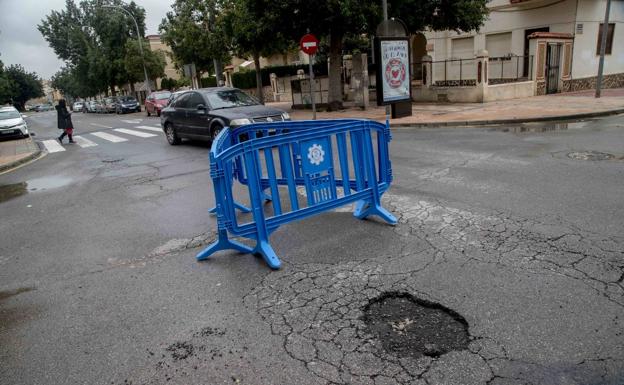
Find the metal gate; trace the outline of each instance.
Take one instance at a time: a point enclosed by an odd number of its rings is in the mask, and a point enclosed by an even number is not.
[[[546,60],[547,64],[546,73],[546,94],[558,93],[559,83],[559,75],[561,52],[561,44],[548,44],[547,49],[547,56]]]

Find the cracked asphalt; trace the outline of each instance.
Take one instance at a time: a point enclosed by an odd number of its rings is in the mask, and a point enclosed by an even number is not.
[[[193,255],[215,238],[216,222],[206,211],[214,204],[206,159],[208,146],[196,143],[170,148],[162,136],[141,142],[50,155],[36,163],[0,177],[0,185],[10,185],[48,176],[71,178],[70,184],[44,191],[31,191],[0,203],[0,383],[5,384],[302,384],[309,385],[368,384],[616,385],[624,382],[624,201],[624,116],[584,122],[496,127],[393,130],[391,154],[395,179],[382,204],[400,219],[395,227],[374,219],[358,221],[345,209],[286,225],[272,235],[271,242],[284,264],[280,271],[270,271],[259,257],[226,252],[198,264]],[[446,307],[466,320],[468,347],[436,356],[395,354],[366,325],[364,314],[369,303],[391,291]],[[570,157],[568,153],[597,152],[613,155],[597,162]],[[81,120],[122,127],[118,117],[85,116]],[[54,125],[41,118],[30,123],[41,137]],[[392,327],[398,340],[414,330],[407,319],[402,327]]]

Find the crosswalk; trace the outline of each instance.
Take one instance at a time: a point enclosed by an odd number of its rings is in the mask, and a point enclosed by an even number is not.
[[[76,145],[82,148],[86,148],[98,146],[100,138],[103,142],[119,143],[126,142],[129,140],[125,137],[108,132],[97,131],[81,135],[76,135],[73,137]],[[162,133],[162,129],[154,126],[136,126],[135,129],[121,128],[116,128],[112,130],[116,133],[141,138],[149,138],[159,136],[146,131],[158,132]],[[55,139],[41,141],[48,153],[54,153],[66,151],[66,148]]]

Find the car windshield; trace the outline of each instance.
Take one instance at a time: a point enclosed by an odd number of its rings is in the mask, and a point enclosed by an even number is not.
[[[154,94],[154,98],[158,100],[162,100],[169,99],[170,95],[171,97],[171,92],[160,92]]]
[[[250,96],[239,90],[225,90],[221,91],[206,93],[206,96],[213,110],[214,109],[230,108],[244,106],[258,105],[258,102]]]
[[[7,111],[0,111],[0,120],[4,120],[11,119],[20,118],[21,116],[19,112],[13,110],[9,110]]]
[[[123,102],[133,102],[137,100],[133,97],[125,96],[124,97],[120,97],[120,100]]]

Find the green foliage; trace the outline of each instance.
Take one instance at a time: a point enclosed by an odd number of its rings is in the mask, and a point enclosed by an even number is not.
[[[291,65],[289,66],[275,66],[262,68],[261,70],[262,86],[270,86],[270,74],[275,73],[277,77],[296,76],[299,69],[303,69],[307,75],[309,71],[309,65]],[[256,88],[256,70],[251,70],[249,71],[243,71],[232,74],[232,78],[233,86],[238,88],[245,89]],[[318,62],[313,65],[313,71],[316,77],[321,76],[327,76],[328,72],[327,62]]]
[[[216,77],[207,77],[199,79],[201,80],[201,87],[205,88],[212,87],[216,87],[217,85]]]
[[[429,28],[436,31],[448,29],[458,31],[465,31],[478,30],[483,24],[488,14],[487,4],[488,0],[431,0],[427,1],[415,0],[390,0],[388,12],[390,16],[394,16],[400,18],[407,26],[410,33],[417,33]]]
[[[230,56],[228,47],[223,37],[221,18],[222,1],[216,0],[176,0],[172,6],[172,11],[168,12],[162,21],[159,28],[162,40],[170,46],[173,54],[173,60],[179,69],[185,64],[195,63],[198,72],[209,72],[213,70],[213,60],[229,61]]]
[[[12,65],[3,71],[11,87],[10,89],[9,96],[12,99],[14,106],[20,110],[23,110],[25,104],[29,99],[44,96],[43,90],[41,82],[36,73],[32,72],[30,73],[25,71],[21,65]]]
[[[133,1],[127,4],[119,0],[110,0],[105,4],[100,0],[83,0],[78,4],[73,0],[66,0],[65,10],[53,11],[43,19],[37,27],[58,57],[67,62],[76,81],[83,83],[83,89],[93,95],[124,84],[132,80],[134,65],[126,63],[126,42],[144,37],[145,31],[145,11]],[[133,19],[122,10],[114,8],[105,8],[104,5],[113,5],[124,9],[134,16],[138,25],[138,35]]]
[[[163,77],[161,80],[160,85],[160,89],[163,90],[171,90],[175,88],[175,80],[167,77]]]
[[[0,105],[11,101],[12,94],[12,90],[14,87],[11,81],[8,77],[4,69],[3,63],[0,60]]]
[[[144,80],[143,58],[144,55],[145,67],[149,79],[153,79],[165,76],[164,70],[166,65],[165,54],[161,51],[151,51],[149,48],[149,44],[146,40],[142,44],[143,48],[143,57],[141,54],[141,51],[137,40],[128,40],[126,43],[126,49],[124,61],[125,65],[125,70],[127,71],[130,82],[140,82]]]

